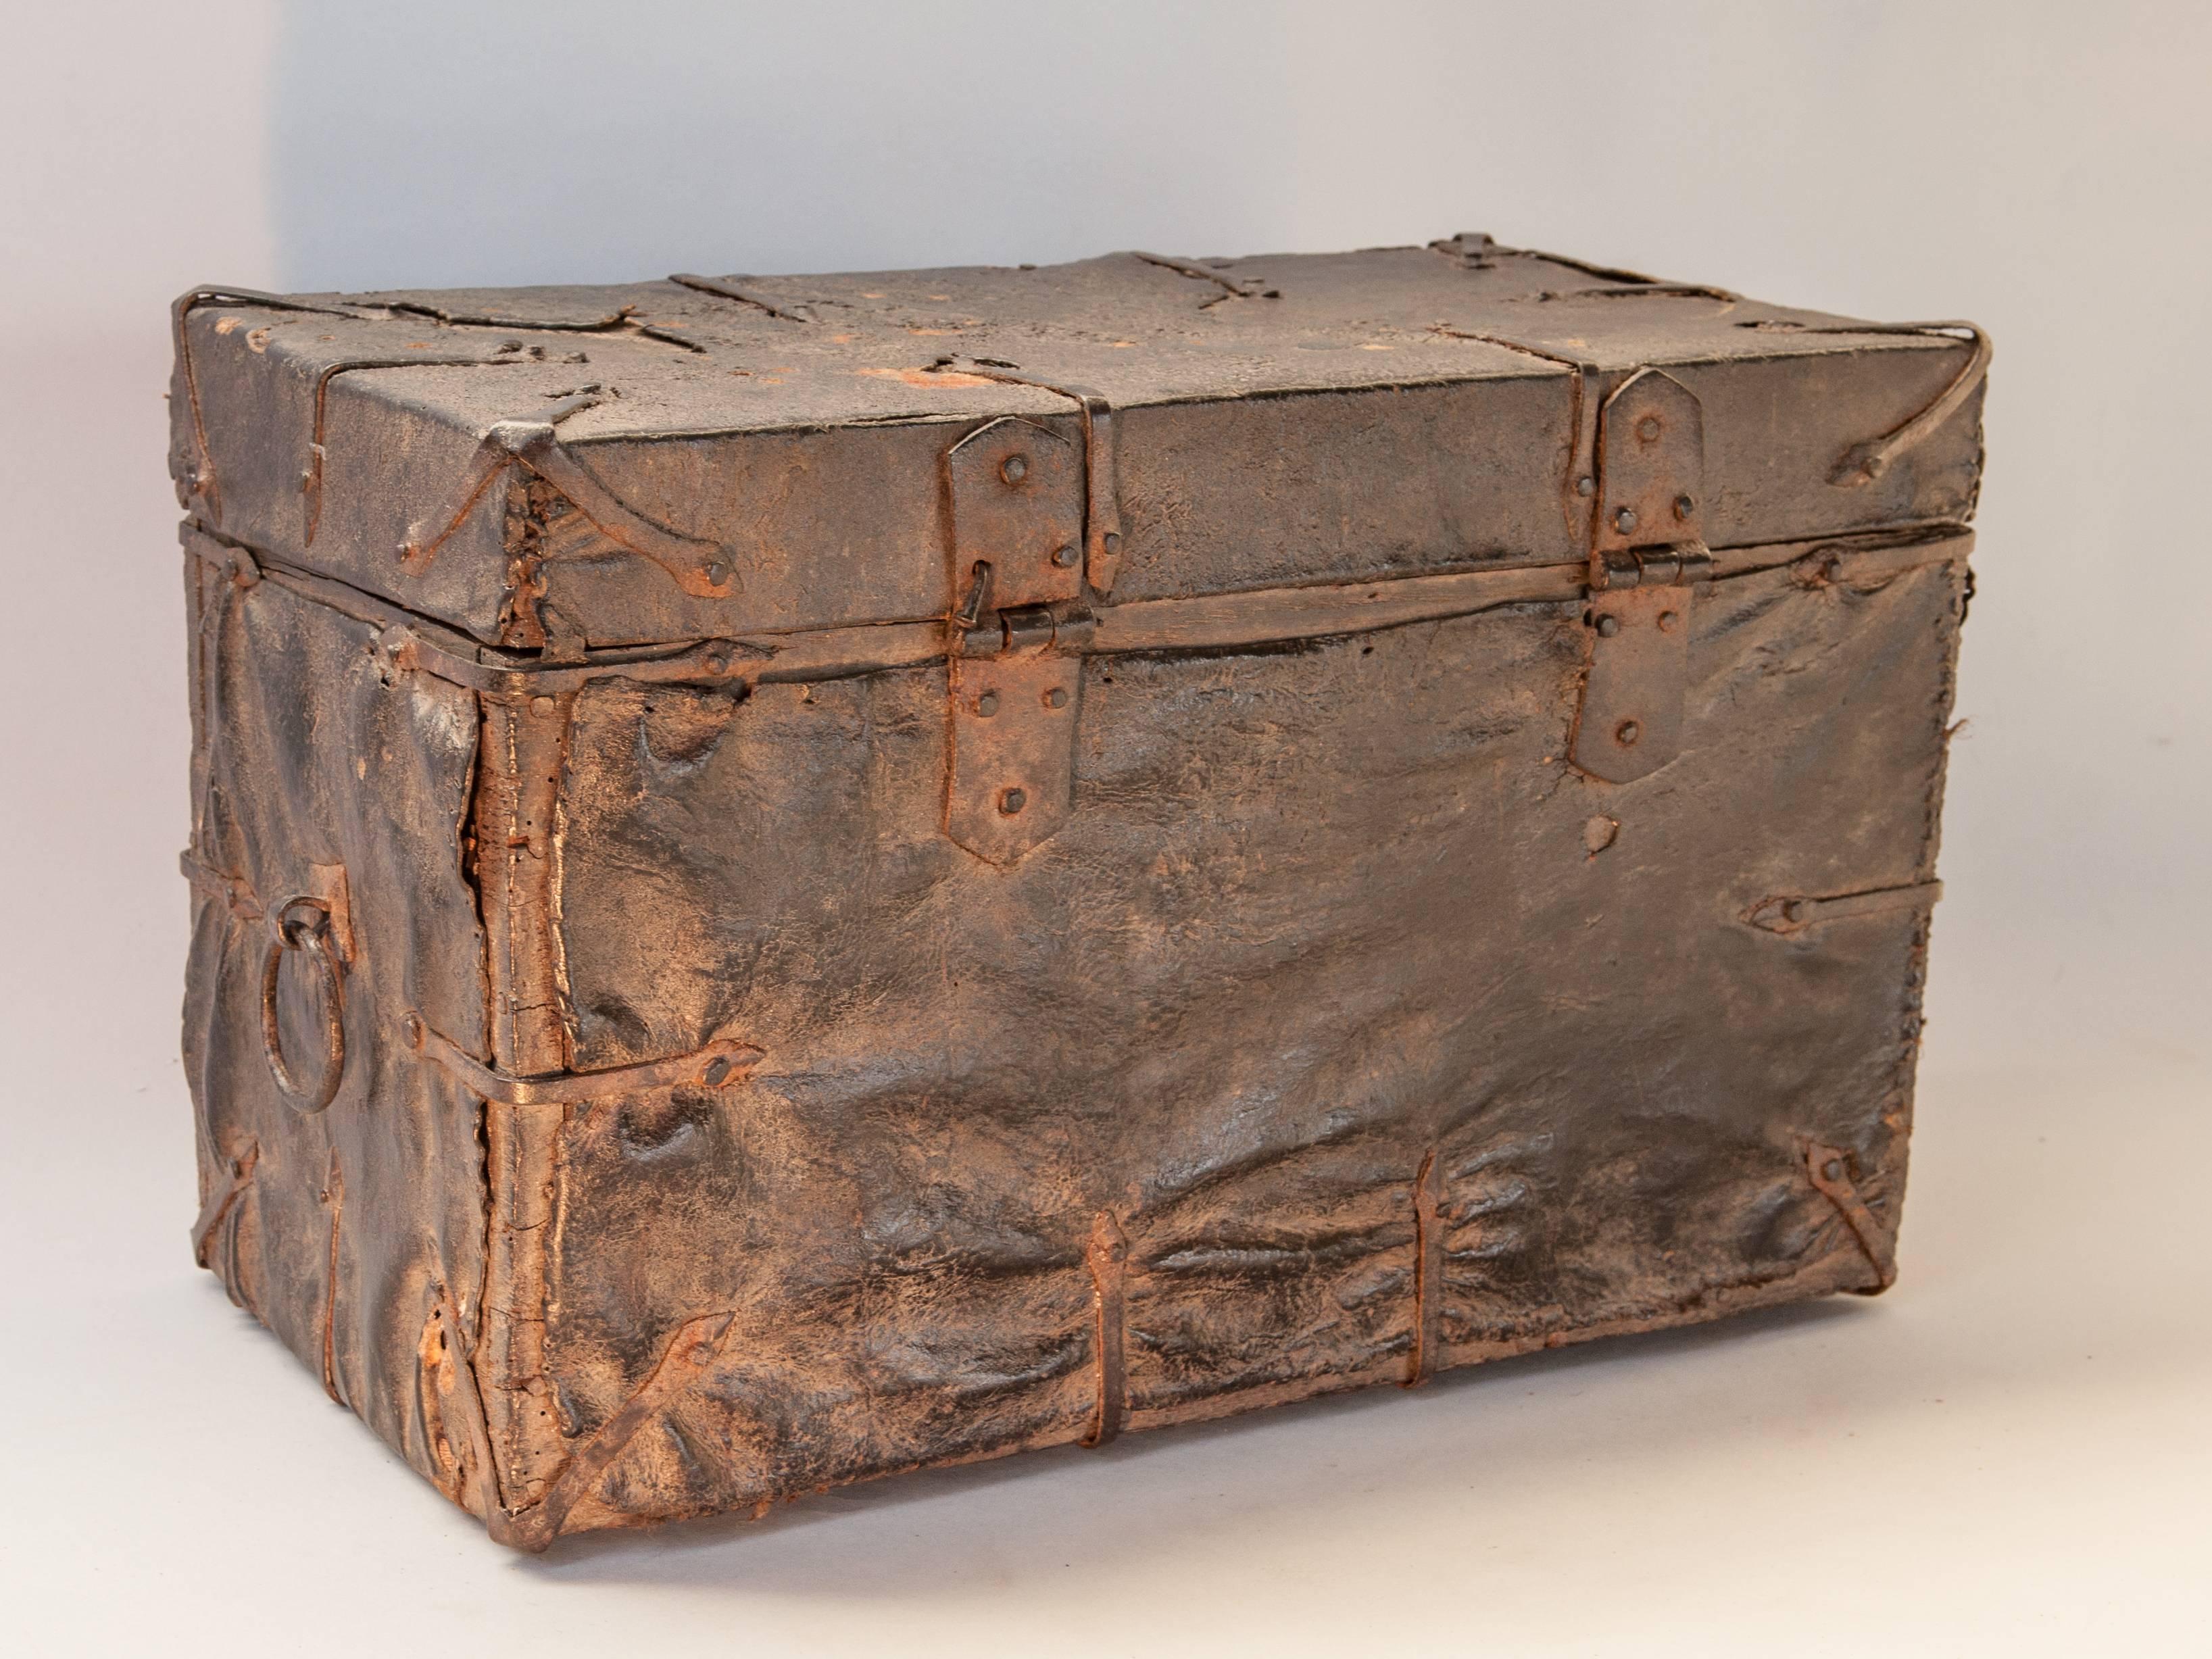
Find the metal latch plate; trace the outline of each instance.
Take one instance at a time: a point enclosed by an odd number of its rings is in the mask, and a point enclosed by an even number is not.
[[[947,685],[951,702],[945,831],[952,841],[994,866],[1010,866],[1058,830],[1073,808],[1075,734],[1082,689],[1082,646],[1091,623],[1083,608],[1085,480],[1082,459],[1073,444],[1031,422],[1009,416],[988,423],[954,446],[946,457],[952,532],[954,612]]]
[[[1681,748],[1692,587],[1672,586],[1608,588],[1590,595],[1591,653],[1570,758],[1577,768],[1608,782],[1626,783],[1646,775],[1673,760]]]
[[[951,661],[952,734],[946,832],[955,842],[994,865],[1010,866],[1060,828],[1073,806],[1073,744],[1081,698],[1082,657],[1057,647],[1049,633],[1043,643],[989,656],[957,656]]]
[[[1705,503],[1702,410],[1695,394],[1664,372],[1646,368],[1628,377],[1606,400],[1599,419],[1597,506],[1591,541],[1588,667],[1569,757],[1582,771],[1607,782],[1627,783],[1648,775],[1671,762],[1683,748],[1693,586],[1711,575],[1711,562],[1702,544]]]
[[[956,444],[946,456],[954,544],[953,583],[957,593],[967,592],[979,562],[990,565],[990,591],[995,605],[1008,607],[1076,600],[1083,592],[1083,461],[1074,444],[1030,422],[1010,416],[992,422]]]
[[[1695,395],[1662,370],[1645,368],[1630,377],[1609,396],[1601,411],[1598,440],[1599,508],[1592,546],[1597,555],[1638,548],[1704,542],[1702,409]]]

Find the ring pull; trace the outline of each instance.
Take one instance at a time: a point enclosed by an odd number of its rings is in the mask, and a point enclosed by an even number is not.
[[[325,900],[300,896],[285,903],[275,917],[275,934],[265,957],[261,981],[262,1033],[270,1073],[289,1104],[304,1114],[318,1114],[328,1107],[337,1091],[345,1060],[341,974],[331,937],[331,910]],[[320,1075],[304,1084],[283,1053],[277,1006],[279,975],[286,951],[301,951],[319,966],[322,976],[322,1001],[325,1023],[325,1060]]]

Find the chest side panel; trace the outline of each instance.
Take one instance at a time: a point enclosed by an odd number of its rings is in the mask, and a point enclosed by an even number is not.
[[[249,574],[214,542],[187,537],[196,740],[191,840],[184,861],[196,892],[183,1046],[198,1124],[203,1206],[194,1240],[198,1257],[345,1403],[427,1475],[467,1502],[459,1461],[424,1406],[425,1345],[449,1342],[455,1364],[483,1317],[485,1184],[477,1103],[394,1040],[412,1009],[475,1045],[483,1036],[483,938],[463,862],[463,830],[478,754],[474,695],[427,676],[395,672],[367,625]],[[285,1061],[294,1088],[279,1086],[270,1053]]]
[[[1601,785],[1564,763],[1585,649],[1580,603],[1541,604],[1266,650],[1088,659],[1073,813],[1057,836],[1008,869],[981,863],[941,835],[945,684],[939,666],[751,692],[601,680],[577,697],[564,792],[562,937],[580,1063],[606,1065],[737,1036],[767,1052],[746,1083],[688,1103],[607,1103],[568,1130],[546,1346],[568,1431],[583,1437],[623,1409],[686,1320],[732,1315],[710,1371],[634,1439],[578,1521],[717,1509],[884,1469],[1194,1416],[1589,1334],[1876,1281],[1896,1224],[1926,927],[1924,903],[1849,902],[1778,927],[1776,903],[1925,890],[1963,576],[1952,563],[1842,580],[1811,562],[1716,582],[1697,599],[1683,755],[1635,784]],[[1808,1171],[1814,1148],[1833,1152],[1871,1241]]]

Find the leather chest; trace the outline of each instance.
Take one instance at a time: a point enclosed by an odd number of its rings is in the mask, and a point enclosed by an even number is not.
[[[193,931],[184,1035],[200,1133],[199,1260],[406,1460],[507,1541],[763,1505],[840,1481],[1176,1422],[1891,1280],[1903,1187],[1954,669],[1966,598],[1987,342],[1967,325],[1859,323],[1465,237],[1355,254],[1197,261],[1127,253],[1066,265],[810,277],[681,276],[613,288],[295,296],[199,289],[179,301],[173,413],[191,638]]]

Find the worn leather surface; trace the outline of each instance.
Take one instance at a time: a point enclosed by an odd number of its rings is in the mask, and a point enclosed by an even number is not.
[[[1874,480],[1833,483],[1837,457],[1930,404],[1970,350],[1948,336],[1827,331],[1838,320],[1457,246],[1178,269],[1133,255],[1051,269],[743,280],[748,302],[670,286],[193,305],[175,410],[193,639],[195,921],[185,1041],[200,1125],[202,1261],[386,1441],[506,1541],[760,1504],[836,1481],[1191,1419],[1796,1297],[1884,1286],[1893,1273],[1966,538],[1980,459],[1979,388]],[[1079,690],[1068,812],[1021,857],[988,862],[947,836],[950,613],[958,600],[942,458],[989,417],[1012,412],[1080,442],[1066,396],[927,367],[948,349],[1105,391],[1113,404],[1121,576],[1065,618]],[[1711,580],[1681,590],[1692,622],[1680,755],[1632,783],[1605,784],[1566,761],[1595,634],[1581,593],[1591,520],[1576,490],[1597,399],[1641,364],[1661,363],[1698,399]],[[325,1008],[315,958],[277,920],[341,881],[343,1066],[326,1109],[284,1097],[264,1050],[264,969],[283,1053],[312,1073]],[[486,434],[551,408],[579,484],[657,528],[643,557]],[[1235,592],[1239,644],[1135,649],[1161,607]],[[1515,583],[1389,627],[1355,615],[1402,576],[1486,582]]]

